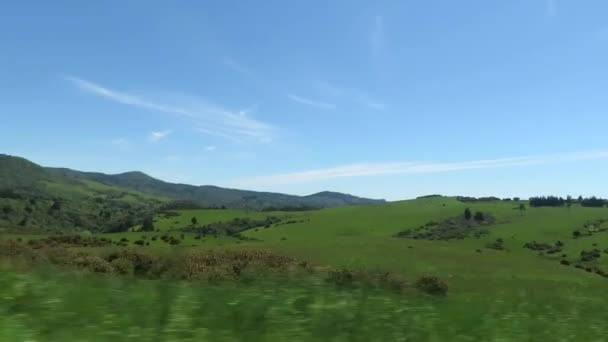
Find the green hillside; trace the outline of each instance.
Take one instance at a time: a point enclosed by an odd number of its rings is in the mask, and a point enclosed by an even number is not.
[[[327,192],[302,197],[273,193],[258,192],[219,188],[214,186],[197,186],[167,183],[153,178],[140,172],[131,172],[115,175],[78,171],[62,168],[45,168],[22,158],[4,155],[0,155],[0,229],[11,231],[71,231],[88,230],[97,232],[106,231],[123,231],[141,222],[146,217],[166,206],[204,207],[277,210],[282,209],[300,210],[357,204],[382,203],[383,201],[371,200],[344,194]]]
[[[42,285],[32,288],[25,297],[11,292],[2,298],[18,298],[22,304],[13,308],[16,319],[0,319],[0,323],[11,328],[12,336],[37,336],[46,340],[59,340],[71,331],[71,327],[59,325],[57,329],[46,329],[45,320],[23,325],[29,317],[54,317],[59,312],[74,312],[88,328],[82,333],[91,338],[106,333],[135,329],[129,340],[172,340],[182,338],[225,340],[425,340],[477,341],[498,340],[601,340],[608,334],[605,290],[608,279],[602,272],[608,270],[608,209],[579,207],[529,208],[526,202],[486,201],[467,203],[449,197],[433,197],[378,205],[344,207],[302,212],[268,212],[214,209],[165,211],[154,217],[154,232],[141,232],[141,226],[132,226],[133,232],[93,235],[121,242],[138,253],[172,260],[177,265],[190,265],[188,254],[209,251],[266,251],[313,264],[312,274],[269,277],[252,268],[250,276],[230,276],[230,283],[172,282],[140,282],[133,280],[91,279],[84,282],[69,275],[34,275],[8,278],[12,287],[28,280]],[[382,289],[330,284],[336,280],[331,270],[340,270],[338,274],[385,274],[405,279],[406,289],[398,293]],[[446,297],[435,297],[408,290],[420,278],[429,275],[438,276],[450,286]],[[234,235],[192,229],[262,221],[276,216],[281,220],[266,226],[256,226]],[[106,320],[102,327],[91,323],[112,310],[105,298],[122,307],[120,320]],[[102,256],[124,247],[78,247],[79,252]],[[467,207],[473,214],[481,213],[485,217],[477,223],[463,218]],[[51,296],[60,300],[48,308],[41,305]],[[586,258],[591,250],[601,251],[598,257]],[[94,272],[112,272],[113,264]],[[23,239],[41,239],[46,236],[29,235]],[[44,334],[32,335],[28,326]],[[462,235],[461,224],[470,230]],[[230,271],[241,263],[227,267]],[[90,264],[79,264],[89,270]],[[128,337],[120,333],[116,339]]]
[[[67,231],[105,231],[122,227],[128,227],[140,221],[142,217],[151,213],[170,198],[128,189],[110,186],[90,180],[83,179],[79,180],[59,176],[41,167],[22,158],[0,155],[0,230],[16,232]]]
[[[294,209],[301,208],[320,208],[359,204],[383,203],[383,200],[374,200],[333,192],[322,192],[306,196],[297,196],[275,193],[249,191],[223,188],[215,186],[198,186],[170,183],[159,180],[140,172],[130,172],[113,175],[109,175],[101,173],[83,172],[68,169],[46,168],[49,172],[62,177],[73,179],[86,179],[109,185],[172,198],[192,201],[204,207],[224,207],[240,209],[266,209],[270,208],[281,209],[290,208]]]

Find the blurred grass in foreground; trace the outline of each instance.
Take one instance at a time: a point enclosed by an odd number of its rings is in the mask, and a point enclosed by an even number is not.
[[[519,298],[498,295],[485,301],[473,297],[468,304],[461,299],[437,298],[392,293],[381,289],[340,289],[321,282],[299,282],[294,279],[223,283],[159,281],[75,273],[58,273],[53,271],[17,272],[11,267],[0,266],[0,341],[299,341],[444,341],[601,340],[608,336],[608,311],[590,301],[575,307],[530,304],[525,295]]]

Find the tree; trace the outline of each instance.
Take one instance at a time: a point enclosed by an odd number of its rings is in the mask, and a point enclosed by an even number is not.
[[[61,202],[58,200],[54,200],[54,201],[50,209],[54,211],[58,211],[61,210]]]
[[[192,217],[191,220],[191,222],[193,226],[197,225],[198,221],[196,217]]]
[[[466,220],[470,220],[472,216],[471,210],[468,208],[466,208],[464,212],[464,216]]]
[[[578,203],[582,203],[583,199],[582,195],[579,195],[578,199],[577,200]]]
[[[607,200],[593,196],[592,197],[583,199],[581,202],[581,206],[586,207],[604,207],[605,204],[608,203],[608,200]]]
[[[13,208],[9,205],[4,205],[2,208],[2,212],[6,215],[11,214],[9,213],[13,212]]]
[[[474,216],[474,220],[478,222],[481,222],[485,220],[484,214],[483,213],[478,211],[479,212],[476,212]]]
[[[153,219],[152,216],[148,216],[144,218],[142,225],[142,231],[148,232],[153,231],[154,231]]]
[[[520,213],[521,212],[526,211],[526,207],[525,204],[521,203],[519,206]]]
[[[520,198],[519,197],[515,197],[514,196],[513,201],[518,201],[516,202],[520,201]]]

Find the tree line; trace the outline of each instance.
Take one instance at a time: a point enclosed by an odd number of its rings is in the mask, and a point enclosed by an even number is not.
[[[576,199],[571,196],[567,196],[566,198],[555,196],[539,196],[537,197],[531,197],[529,200],[529,205],[533,207],[561,207],[565,206],[569,207],[573,204],[579,204],[584,207],[603,207],[608,204],[608,200],[600,198],[595,196],[584,198],[580,196]]]

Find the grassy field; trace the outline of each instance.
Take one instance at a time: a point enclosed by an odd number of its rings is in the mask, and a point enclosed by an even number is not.
[[[573,267],[583,250],[608,249],[608,232],[602,231],[574,239],[573,231],[585,231],[585,225],[608,217],[607,208],[530,208],[522,212],[514,202],[488,202],[468,203],[441,197],[366,206],[354,206],[293,213],[222,210],[178,211],[179,217],[156,217],[155,227],[161,232],[133,232],[102,235],[113,239],[128,238],[130,243],[145,236],[147,241],[159,234],[182,235],[174,229],[190,225],[192,216],[201,224],[244,218],[263,219],[268,216],[287,217],[295,223],[251,229],[242,233],[248,240],[225,236],[196,238],[196,234],[185,233],[181,244],[172,246],[157,240],[139,249],[153,252],[158,250],[241,249],[266,250],[308,261],[316,266],[394,272],[412,281],[423,275],[437,275],[449,284],[447,297],[434,298],[412,290],[398,294],[379,289],[342,289],[311,279],[276,278],[250,283],[211,284],[195,282],[169,282],[72,274],[23,273],[10,268],[3,275],[0,296],[4,302],[0,325],[4,340],[60,340],[74,331],[74,326],[62,322],[77,318],[84,340],[210,340],[219,341],[328,340],[345,341],[422,340],[439,341],[604,340],[608,334],[608,299],[605,295],[608,278]],[[401,231],[460,216],[466,207],[492,215],[496,221],[487,227],[488,235],[443,241],[416,240],[394,237]],[[552,244],[559,240],[565,245],[558,254],[541,254],[522,246],[533,241]],[[587,264],[606,269],[608,254],[603,252],[600,258]],[[487,249],[486,245],[500,238],[504,243],[505,250]],[[592,229],[608,228],[607,221],[594,225]],[[572,266],[561,265],[561,259],[570,261]]]
[[[163,215],[157,215],[153,226],[161,231],[165,231],[192,226],[192,217],[198,221],[197,225],[203,225],[216,222],[229,221],[235,218],[262,219],[271,216],[275,216],[287,219],[298,219],[307,217],[306,212],[288,212],[270,211],[266,212],[246,210],[226,209],[202,209],[198,210],[178,210],[179,216],[171,217],[166,217]],[[137,225],[131,230],[140,230],[142,225]]]

